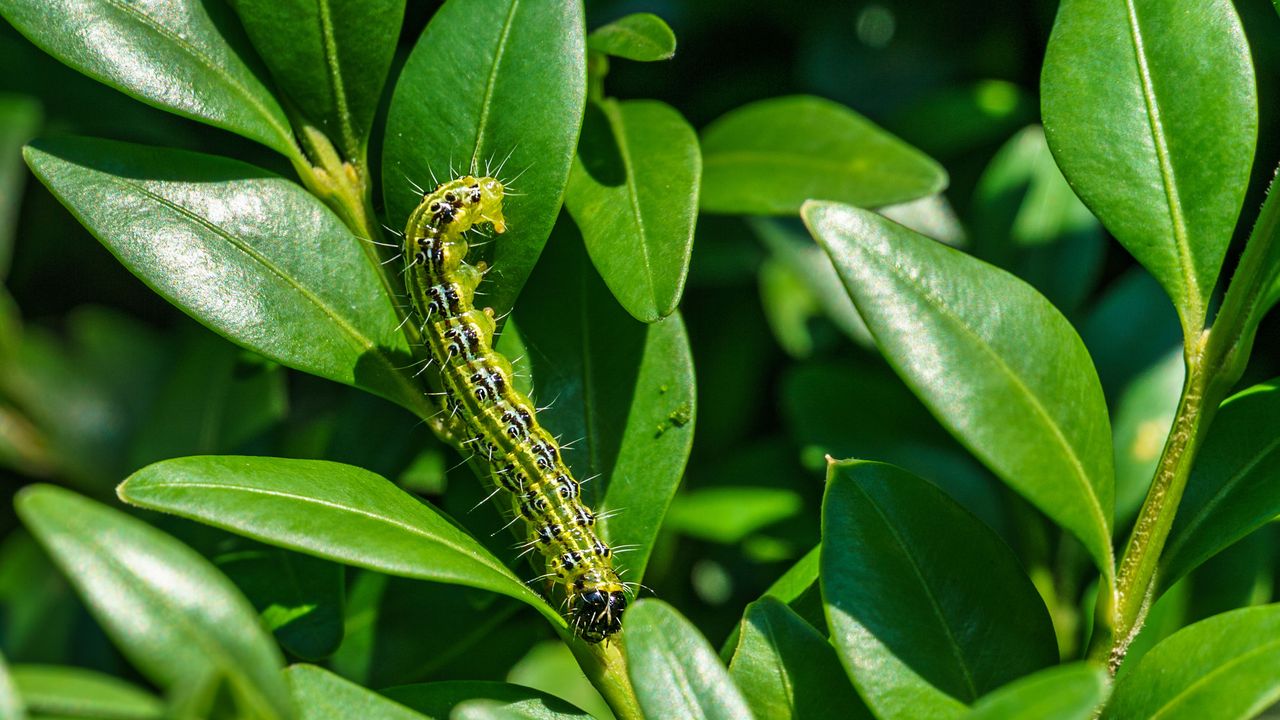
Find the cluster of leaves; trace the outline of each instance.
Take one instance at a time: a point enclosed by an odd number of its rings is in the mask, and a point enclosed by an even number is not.
[[[126,268],[173,305],[244,350],[193,327],[176,351],[126,317],[85,312],[65,345],[20,323],[13,303],[0,293],[0,462],[27,475],[60,481],[23,489],[15,504],[25,528],[0,546],[0,595],[21,627],[69,632],[72,622],[34,590],[46,552],[112,642],[163,698],[126,680],[68,666],[0,663],[0,717],[255,718],[588,717],[587,711],[520,681],[419,680],[466,661],[497,666],[551,628],[570,651],[537,665],[584,709],[624,717],[1252,717],[1280,697],[1274,638],[1280,606],[1220,610],[1269,601],[1265,526],[1280,510],[1280,389],[1273,380],[1236,393],[1262,316],[1280,297],[1280,199],[1266,202],[1231,282],[1218,282],[1248,182],[1258,127],[1254,73],[1239,21],[1228,0],[1134,4],[1065,0],[1048,49],[1042,86],[1044,126],[1019,130],[978,180],[970,221],[972,244],[942,195],[949,177],[937,162],[838,103],[804,95],[770,99],[733,110],[698,133],[668,104],[606,96],[610,62],[670,59],[676,37],[656,15],[630,15],[586,33],[582,3],[446,2],[432,18],[393,81],[384,126],[374,132],[405,9],[404,0],[95,2],[0,0],[0,15],[54,58],[149,105],[238,134],[279,153],[300,182],[228,157],[90,138],[43,138],[24,150],[33,174]],[[902,384],[877,364],[801,362],[784,376],[787,423],[825,477],[819,543],[749,605],[719,655],[697,626],[665,601],[645,597],[628,613],[621,641],[590,647],[570,635],[559,612],[529,587],[495,515],[464,513],[482,494],[474,482],[444,488],[450,452],[414,424],[438,428],[381,224],[401,225],[432,176],[493,168],[513,181],[508,234],[485,248],[484,302],[509,318],[499,341],[549,407],[545,424],[586,447],[568,457],[597,510],[624,509],[600,528],[607,541],[638,547],[623,564],[638,583],[664,563],[660,529],[782,560],[793,553],[760,530],[800,516],[802,492],[740,481],[773,469],[766,446],[721,471],[739,480],[676,495],[692,446],[695,394],[691,342],[680,312],[699,213],[748,217],[766,252],[757,277],[768,323],[787,354],[805,360],[832,343],[877,350]],[[294,433],[267,434],[286,414],[285,367],[355,388],[342,410]],[[709,443],[752,381],[732,369],[744,338],[726,337],[735,350],[701,377],[716,405]],[[1104,226],[1151,275],[1131,274],[1086,315],[1084,305],[1104,257]],[[0,154],[36,133],[38,109],[0,103]],[[1250,592],[1205,600],[1204,590],[1239,568]],[[1157,352],[1137,358],[1115,328],[1134,326]],[[145,514],[86,497],[126,476],[117,497]],[[0,202],[17,195],[17,165],[0,169]],[[1173,336],[1163,328],[1161,288],[1174,303]],[[563,689],[575,663],[592,687]],[[392,603],[408,605],[397,624],[380,622]],[[1135,529],[1118,560],[1114,541],[1130,523]],[[369,162],[370,137],[381,136],[381,158]]]

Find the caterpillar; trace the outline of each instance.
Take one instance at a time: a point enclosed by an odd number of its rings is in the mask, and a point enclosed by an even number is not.
[[[581,500],[580,486],[563,460],[558,442],[538,422],[533,402],[514,386],[512,362],[492,348],[496,324],[492,308],[476,309],[473,297],[486,269],[485,263],[467,264],[468,230],[487,224],[498,235],[507,230],[502,208],[505,185],[495,178],[469,175],[440,184],[427,194],[411,214],[405,229],[406,286],[431,359],[440,369],[444,395],[444,411],[462,418],[468,438],[462,442],[486,462],[496,493],[506,491],[516,516],[525,522],[529,534],[524,551],[538,550],[545,560],[547,574],[563,591],[569,624],[586,642],[597,643],[619,632],[627,602],[627,589],[612,565],[613,550],[599,538],[594,528],[598,518]]]

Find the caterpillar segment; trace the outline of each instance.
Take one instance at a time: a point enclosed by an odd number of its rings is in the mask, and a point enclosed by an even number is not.
[[[538,423],[533,403],[514,386],[511,362],[492,348],[496,322],[491,308],[477,309],[473,302],[484,269],[467,263],[467,232],[478,225],[490,225],[496,233],[505,232],[502,183],[491,177],[466,176],[442,184],[426,195],[410,216],[405,233],[408,290],[430,354],[441,370],[447,412],[462,417],[470,434],[463,452],[473,452],[487,462],[494,484],[505,492],[515,514],[523,519],[529,534],[525,548],[539,552],[566,600],[567,618],[576,633],[588,642],[601,642],[620,631],[628,593],[612,564],[612,550],[595,533],[596,516],[581,500],[580,486],[561,457],[559,443]]]

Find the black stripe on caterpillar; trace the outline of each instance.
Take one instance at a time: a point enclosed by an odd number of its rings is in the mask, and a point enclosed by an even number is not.
[[[469,247],[466,235],[474,226],[488,224],[499,234],[507,230],[502,209],[504,185],[495,178],[467,176],[441,184],[425,196],[407,221],[405,233],[406,285],[432,361],[439,365],[445,393],[445,411],[462,418],[471,436],[461,444],[484,460],[498,489],[506,491],[513,510],[530,532],[525,551],[537,550],[545,560],[548,578],[553,578],[565,595],[568,621],[577,634],[590,643],[600,642],[619,632],[628,601],[626,588],[612,565],[613,551],[595,534],[596,515],[581,502],[580,489],[552,436],[539,425],[533,403],[514,386],[511,362],[492,348],[495,324],[492,308],[475,309],[474,295],[486,268],[465,263]]]

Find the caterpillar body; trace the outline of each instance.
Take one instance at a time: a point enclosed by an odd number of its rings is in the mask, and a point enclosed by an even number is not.
[[[502,209],[504,185],[495,178],[469,175],[441,184],[425,196],[410,216],[405,230],[406,285],[431,358],[440,368],[445,394],[445,411],[463,418],[470,447],[486,461],[497,490],[507,492],[514,512],[525,521],[529,534],[525,549],[537,549],[546,561],[547,577],[554,578],[564,593],[568,620],[576,633],[590,643],[600,642],[618,632],[627,603],[626,589],[612,565],[612,550],[595,533],[596,515],[581,501],[579,484],[561,457],[559,443],[537,422],[535,405],[514,386],[511,361],[492,348],[496,322],[491,308],[476,309],[473,296],[486,268],[465,262],[469,247],[466,232],[479,225],[489,225],[499,234],[507,230]]]

